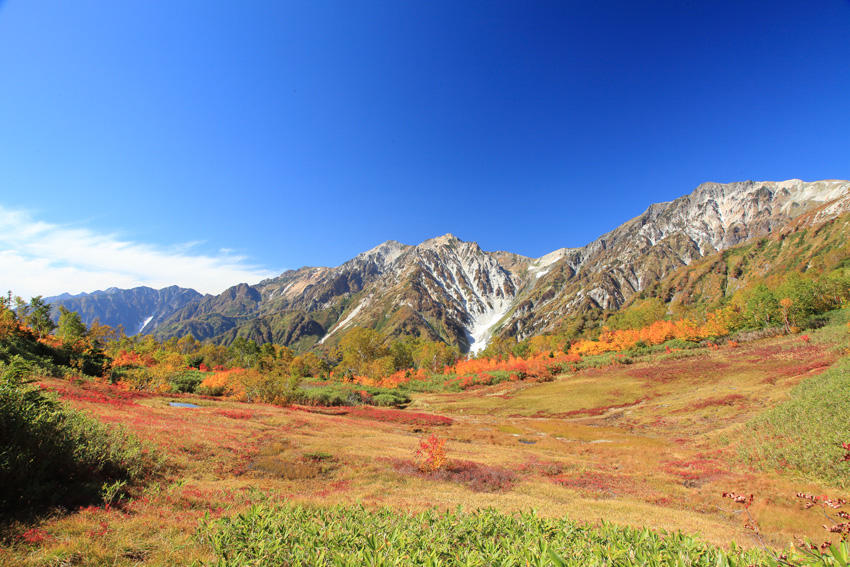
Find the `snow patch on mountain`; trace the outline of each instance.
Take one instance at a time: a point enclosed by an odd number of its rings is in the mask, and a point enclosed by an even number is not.
[[[508,271],[474,242],[464,242],[448,234],[427,241],[416,248],[417,263],[424,268],[430,277],[424,283],[432,296],[441,292],[450,302],[450,306],[456,314],[456,320],[462,323],[473,353],[486,347],[498,323],[508,312],[512,306],[517,292],[517,286]],[[434,290],[430,282],[437,284],[441,291]]]
[[[142,332],[146,326],[150,323],[154,316],[155,315],[151,315],[145,319],[141,324],[137,332],[137,334]]]
[[[493,306],[481,312],[472,315],[472,322],[467,331],[470,344],[470,354],[474,355],[483,350],[487,345],[492,337],[493,330],[499,322],[508,312],[513,304],[513,297],[495,301]]]

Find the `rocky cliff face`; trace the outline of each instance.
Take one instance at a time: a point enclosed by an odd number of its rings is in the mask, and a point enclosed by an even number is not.
[[[352,325],[384,326],[391,334],[411,333],[447,339],[463,348],[476,350],[486,344],[492,329],[512,305],[519,288],[516,279],[494,256],[485,252],[475,242],[464,242],[448,234],[424,242],[417,246],[397,250],[389,261],[384,262],[375,279],[347,309],[344,317],[330,329],[322,341],[330,340],[334,334]],[[349,263],[361,263],[365,260],[359,256]]]
[[[125,326],[130,330],[154,313],[142,329],[163,338],[191,333],[198,339],[210,339],[227,344],[238,336],[290,345],[302,350],[319,343],[332,346],[347,329],[357,325],[374,328],[389,336],[408,334],[442,339],[474,352],[482,348],[495,333],[523,338],[557,329],[577,314],[604,309],[616,309],[634,295],[694,260],[787,225],[793,218],[809,224],[822,222],[850,210],[850,181],[705,183],[688,195],[667,203],[652,204],[644,213],[581,248],[561,248],[536,259],[506,252],[484,252],[475,242],[464,242],[449,234],[412,246],[390,240],[334,268],[308,266],[253,285],[239,284],[216,296],[192,296],[185,302],[168,303],[174,308],[164,314],[154,309],[141,309]]]
[[[495,256],[483,251],[476,243],[464,242],[449,234],[412,246],[389,240],[335,268],[302,268],[252,286],[241,284],[217,296],[209,296],[176,312],[156,333],[162,337],[191,332],[198,338],[214,338],[226,343],[239,334],[262,341],[273,341],[305,347],[316,343],[334,344],[345,329],[355,326],[375,327],[390,335],[412,334],[447,340],[464,348],[480,348],[486,343],[494,326],[511,307],[518,291],[520,278],[501,265]],[[520,269],[531,260],[512,254],[514,268]]]
[[[554,261],[537,283],[524,292],[499,331],[522,338],[556,329],[568,317],[589,309],[616,309],[632,296],[676,269],[710,253],[731,247],[749,238],[766,234],[809,212],[817,211],[817,222],[822,222],[850,210],[850,182],[831,180],[807,183],[800,180],[779,182],[704,183],[690,194],[670,202],[651,205],[646,212],[581,248],[564,251],[563,256]]]

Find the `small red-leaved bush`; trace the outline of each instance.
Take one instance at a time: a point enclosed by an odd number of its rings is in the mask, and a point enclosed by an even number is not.
[[[446,463],[445,444],[445,439],[441,439],[435,434],[431,434],[429,437],[420,441],[419,448],[414,452],[419,461],[418,468],[423,472],[434,472],[439,470],[444,467]]]

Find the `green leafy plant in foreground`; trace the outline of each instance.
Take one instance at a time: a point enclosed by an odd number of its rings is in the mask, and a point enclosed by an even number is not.
[[[56,397],[22,381],[20,372],[10,372],[11,364],[0,379],[0,518],[36,513],[40,509],[58,505],[69,507],[102,501],[105,496],[108,503],[116,501],[127,483],[138,481],[162,467],[162,456],[122,429],[107,425],[58,401]]]
[[[615,526],[606,522],[597,527],[575,523],[568,520],[543,518],[533,512],[511,515],[488,509],[468,513],[460,510],[444,513],[433,509],[415,515],[389,509],[370,510],[358,505],[324,508],[287,505],[279,507],[257,506],[234,517],[203,521],[198,536],[213,548],[217,558],[212,564],[218,567],[276,565],[301,566],[421,565],[434,566],[544,566],[647,565],[697,566],[777,565],[777,560],[761,550],[744,550],[736,546],[724,551],[685,534]]]

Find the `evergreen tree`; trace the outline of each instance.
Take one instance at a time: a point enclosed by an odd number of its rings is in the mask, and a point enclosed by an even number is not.
[[[35,296],[30,301],[28,308],[28,313],[25,320],[37,335],[42,338],[47,336],[56,327],[50,316],[51,306],[43,301],[42,296]]]

